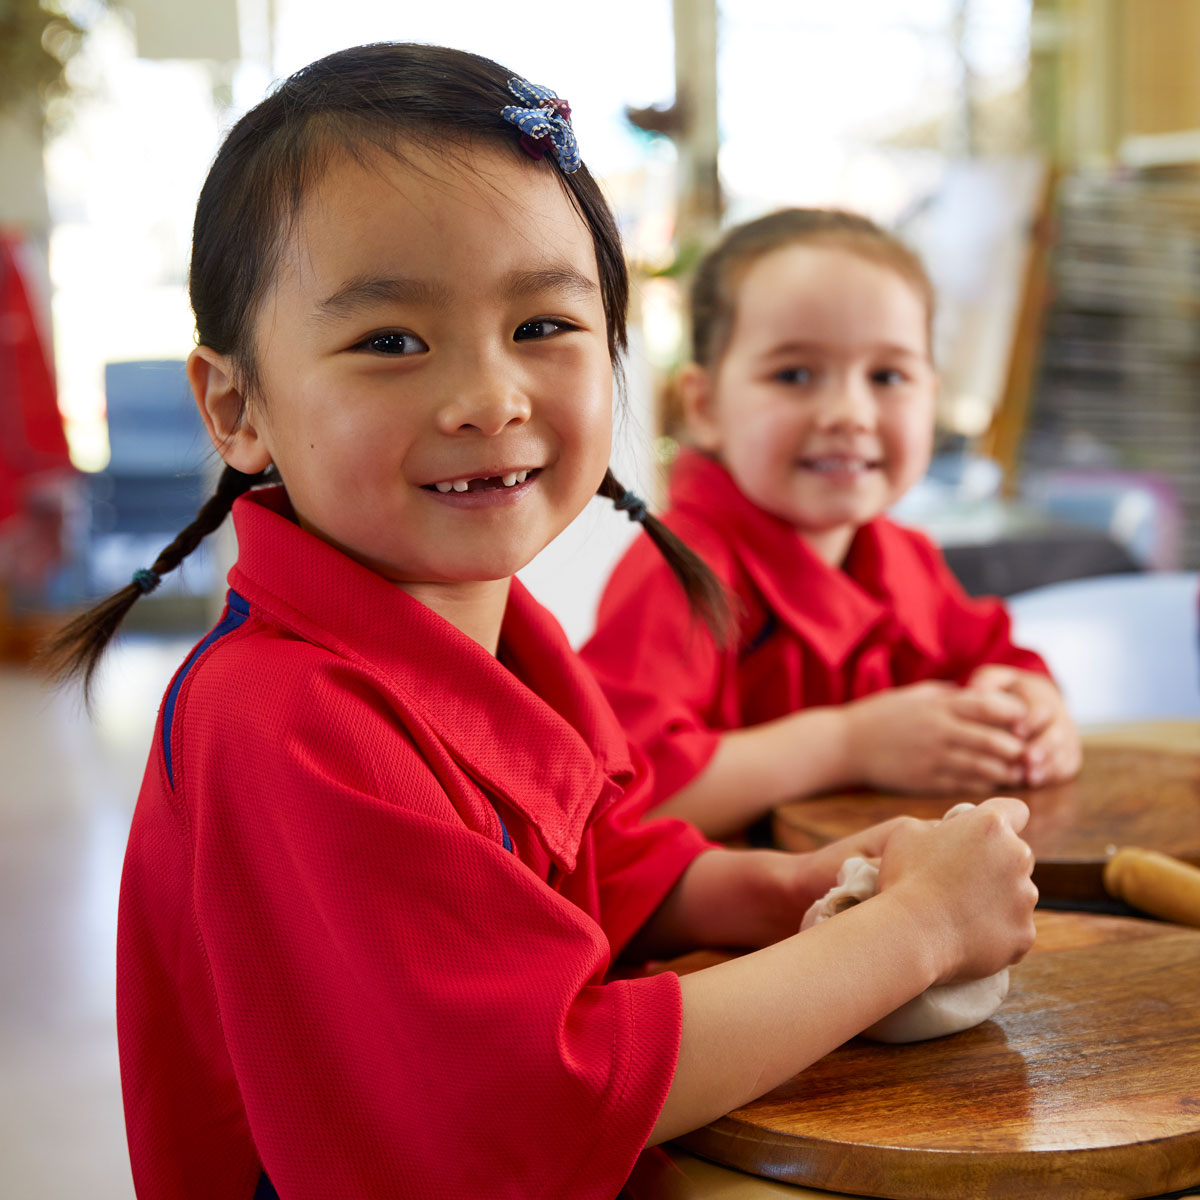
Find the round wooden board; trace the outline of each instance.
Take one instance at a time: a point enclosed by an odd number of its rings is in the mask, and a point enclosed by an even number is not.
[[[1118,846],[1137,846],[1157,850],[1200,866],[1200,744],[1195,752],[1124,745],[1088,744],[1081,774],[1069,783],[1028,791],[1011,791],[1028,802],[1032,815],[1024,833],[1036,856],[1034,879],[1045,899],[1096,900],[1106,897],[1101,878],[1104,864]],[[822,845],[882,820],[903,814],[926,818],[940,817],[954,802],[972,797],[909,795],[857,792],[790,802],[775,811],[773,828],[776,845],[801,852]]]
[[[1162,923],[1094,914],[1040,911],[1035,951],[1013,969],[1010,995],[991,1021],[951,1037],[896,1047],[854,1039],[768,1095],[679,1140],[681,1145],[702,1157],[767,1178],[843,1193],[900,1200],[1069,1197],[1073,1200],[1132,1200],[1200,1185],[1200,931]]]

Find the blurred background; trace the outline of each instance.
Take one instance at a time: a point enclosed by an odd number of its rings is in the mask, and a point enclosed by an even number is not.
[[[348,0],[333,13],[313,0],[213,0],[202,7],[152,0],[4,0],[0,12],[0,432],[0,644],[13,659],[62,611],[123,584],[191,516],[215,468],[183,381],[182,362],[193,342],[185,279],[194,199],[224,130],[280,77],[344,44],[398,37],[477,49],[570,96],[584,153],[616,206],[636,280],[627,412],[616,451],[627,473],[653,496],[674,448],[670,376],[685,354],[687,269],[720,227],[786,204],[849,206],[900,232],[926,259],[938,289],[937,360],[944,377],[935,465],[896,513],[934,534],[969,591],[1009,594],[1072,577],[1200,566],[1200,483],[1191,463],[1200,435],[1197,400],[1200,185],[1200,6],[1192,0],[851,0],[835,5],[797,0],[613,0],[591,16],[586,4],[548,31],[487,4],[400,5]],[[590,629],[596,589],[630,533],[589,513],[574,537],[528,574],[578,642]],[[210,617],[232,547],[218,541],[134,612],[136,625],[198,630]]]
[[[84,603],[127,582],[193,515],[216,471],[182,374],[193,339],[185,280],[194,200],[223,132],[278,79],[323,54],[358,42],[394,39],[440,42],[483,53],[570,98],[582,152],[617,210],[635,281],[628,383],[615,453],[620,475],[655,497],[675,450],[671,376],[685,356],[687,269],[720,227],[787,204],[856,208],[896,231],[924,256],[937,287],[936,359],[943,374],[937,457],[895,514],[936,538],[968,591],[1017,597],[1087,581],[1138,580],[1137,596],[1172,588],[1170,616],[1149,615],[1127,588],[1109,606],[1134,629],[1158,631],[1157,647],[1125,642],[1141,662],[1178,630],[1190,672],[1178,698],[1139,675],[1144,712],[1130,709],[1137,687],[1071,682],[1080,720],[1195,714],[1195,582],[1200,550],[1200,1],[1164,0],[618,0],[558,7],[553,22],[507,4],[294,0],[0,0],[0,762],[0,1079],[0,1192],[129,1198],[112,1015],[112,946],[121,849],[162,686],[219,608],[232,542],[218,538],[137,608],[101,679],[91,720],[72,696],[46,692],[27,664],[38,637]],[[600,505],[523,573],[577,643],[589,633],[599,587],[634,530]],[[1081,634],[1082,615],[1105,604],[1070,592],[1046,625],[1033,605],[1026,628],[1095,667],[1098,633]]]

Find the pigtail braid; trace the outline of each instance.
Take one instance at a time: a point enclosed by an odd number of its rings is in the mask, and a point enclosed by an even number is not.
[[[704,621],[719,646],[727,645],[732,632],[732,615],[729,597],[722,583],[698,555],[660,520],[649,512],[644,502],[626,489],[616,478],[610,468],[606,473],[596,494],[611,500],[616,508],[641,524],[664,558],[684,590],[692,612]]]
[[[245,474],[227,465],[222,472],[214,495],[200,508],[195,519],[158,555],[151,568],[137,571],[131,582],[73,620],[48,638],[39,649],[38,661],[52,679],[60,683],[81,679],[85,697],[89,699],[93,675],[106,648],[126,615],[140,596],[154,590],[163,575],[175,569],[205,538],[222,524],[237,497],[259,484],[275,479],[273,466],[257,476]]]

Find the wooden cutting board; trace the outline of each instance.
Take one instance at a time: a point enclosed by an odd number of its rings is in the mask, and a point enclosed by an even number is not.
[[[1046,900],[1094,900],[1104,898],[1101,870],[1115,847],[1131,845],[1157,850],[1200,866],[1200,725],[1195,752],[1125,745],[1086,744],[1082,773],[1069,783],[1028,791],[1010,791],[1028,802],[1032,815],[1023,835],[1035,852],[1034,880]],[[806,851],[901,813],[926,818],[940,817],[954,802],[968,797],[884,794],[864,791],[796,801],[780,807],[774,814],[773,831],[776,844],[789,850]]]
[[[1129,918],[1042,910],[1034,951],[1013,969],[1010,995],[992,1020],[952,1037],[897,1047],[853,1040],[776,1090],[679,1141],[691,1153],[763,1177],[843,1193],[900,1200],[1049,1200],[1131,1200],[1200,1185],[1200,930]]]

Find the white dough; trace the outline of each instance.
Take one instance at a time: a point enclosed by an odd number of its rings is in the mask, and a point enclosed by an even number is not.
[[[979,1024],[993,1015],[1008,994],[1009,974],[1006,968],[993,975],[977,980],[931,987],[863,1032],[862,1036],[882,1042],[901,1043],[928,1039],[958,1032]],[[878,862],[855,856],[845,860],[838,872],[836,886],[808,908],[802,920],[801,930],[805,930],[875,895],[878,881]],[[951,808],[942,819],[947,819],[974,806],[965,802]]]
[[[845,860],[838,872],[835,886],[805,912],[800,927],[803,931],[875,895],[877,891],[878,869],[877,861],[855,856]]]
[[[863,1036],[877,1041],[891,1043],[905,1043],[950,1035],[978,1025],[992,1016],[1004,1001],[1009,989],[1009,971],[1005,968],[995,974],[978,980],[931,987],[863,1032]]]

